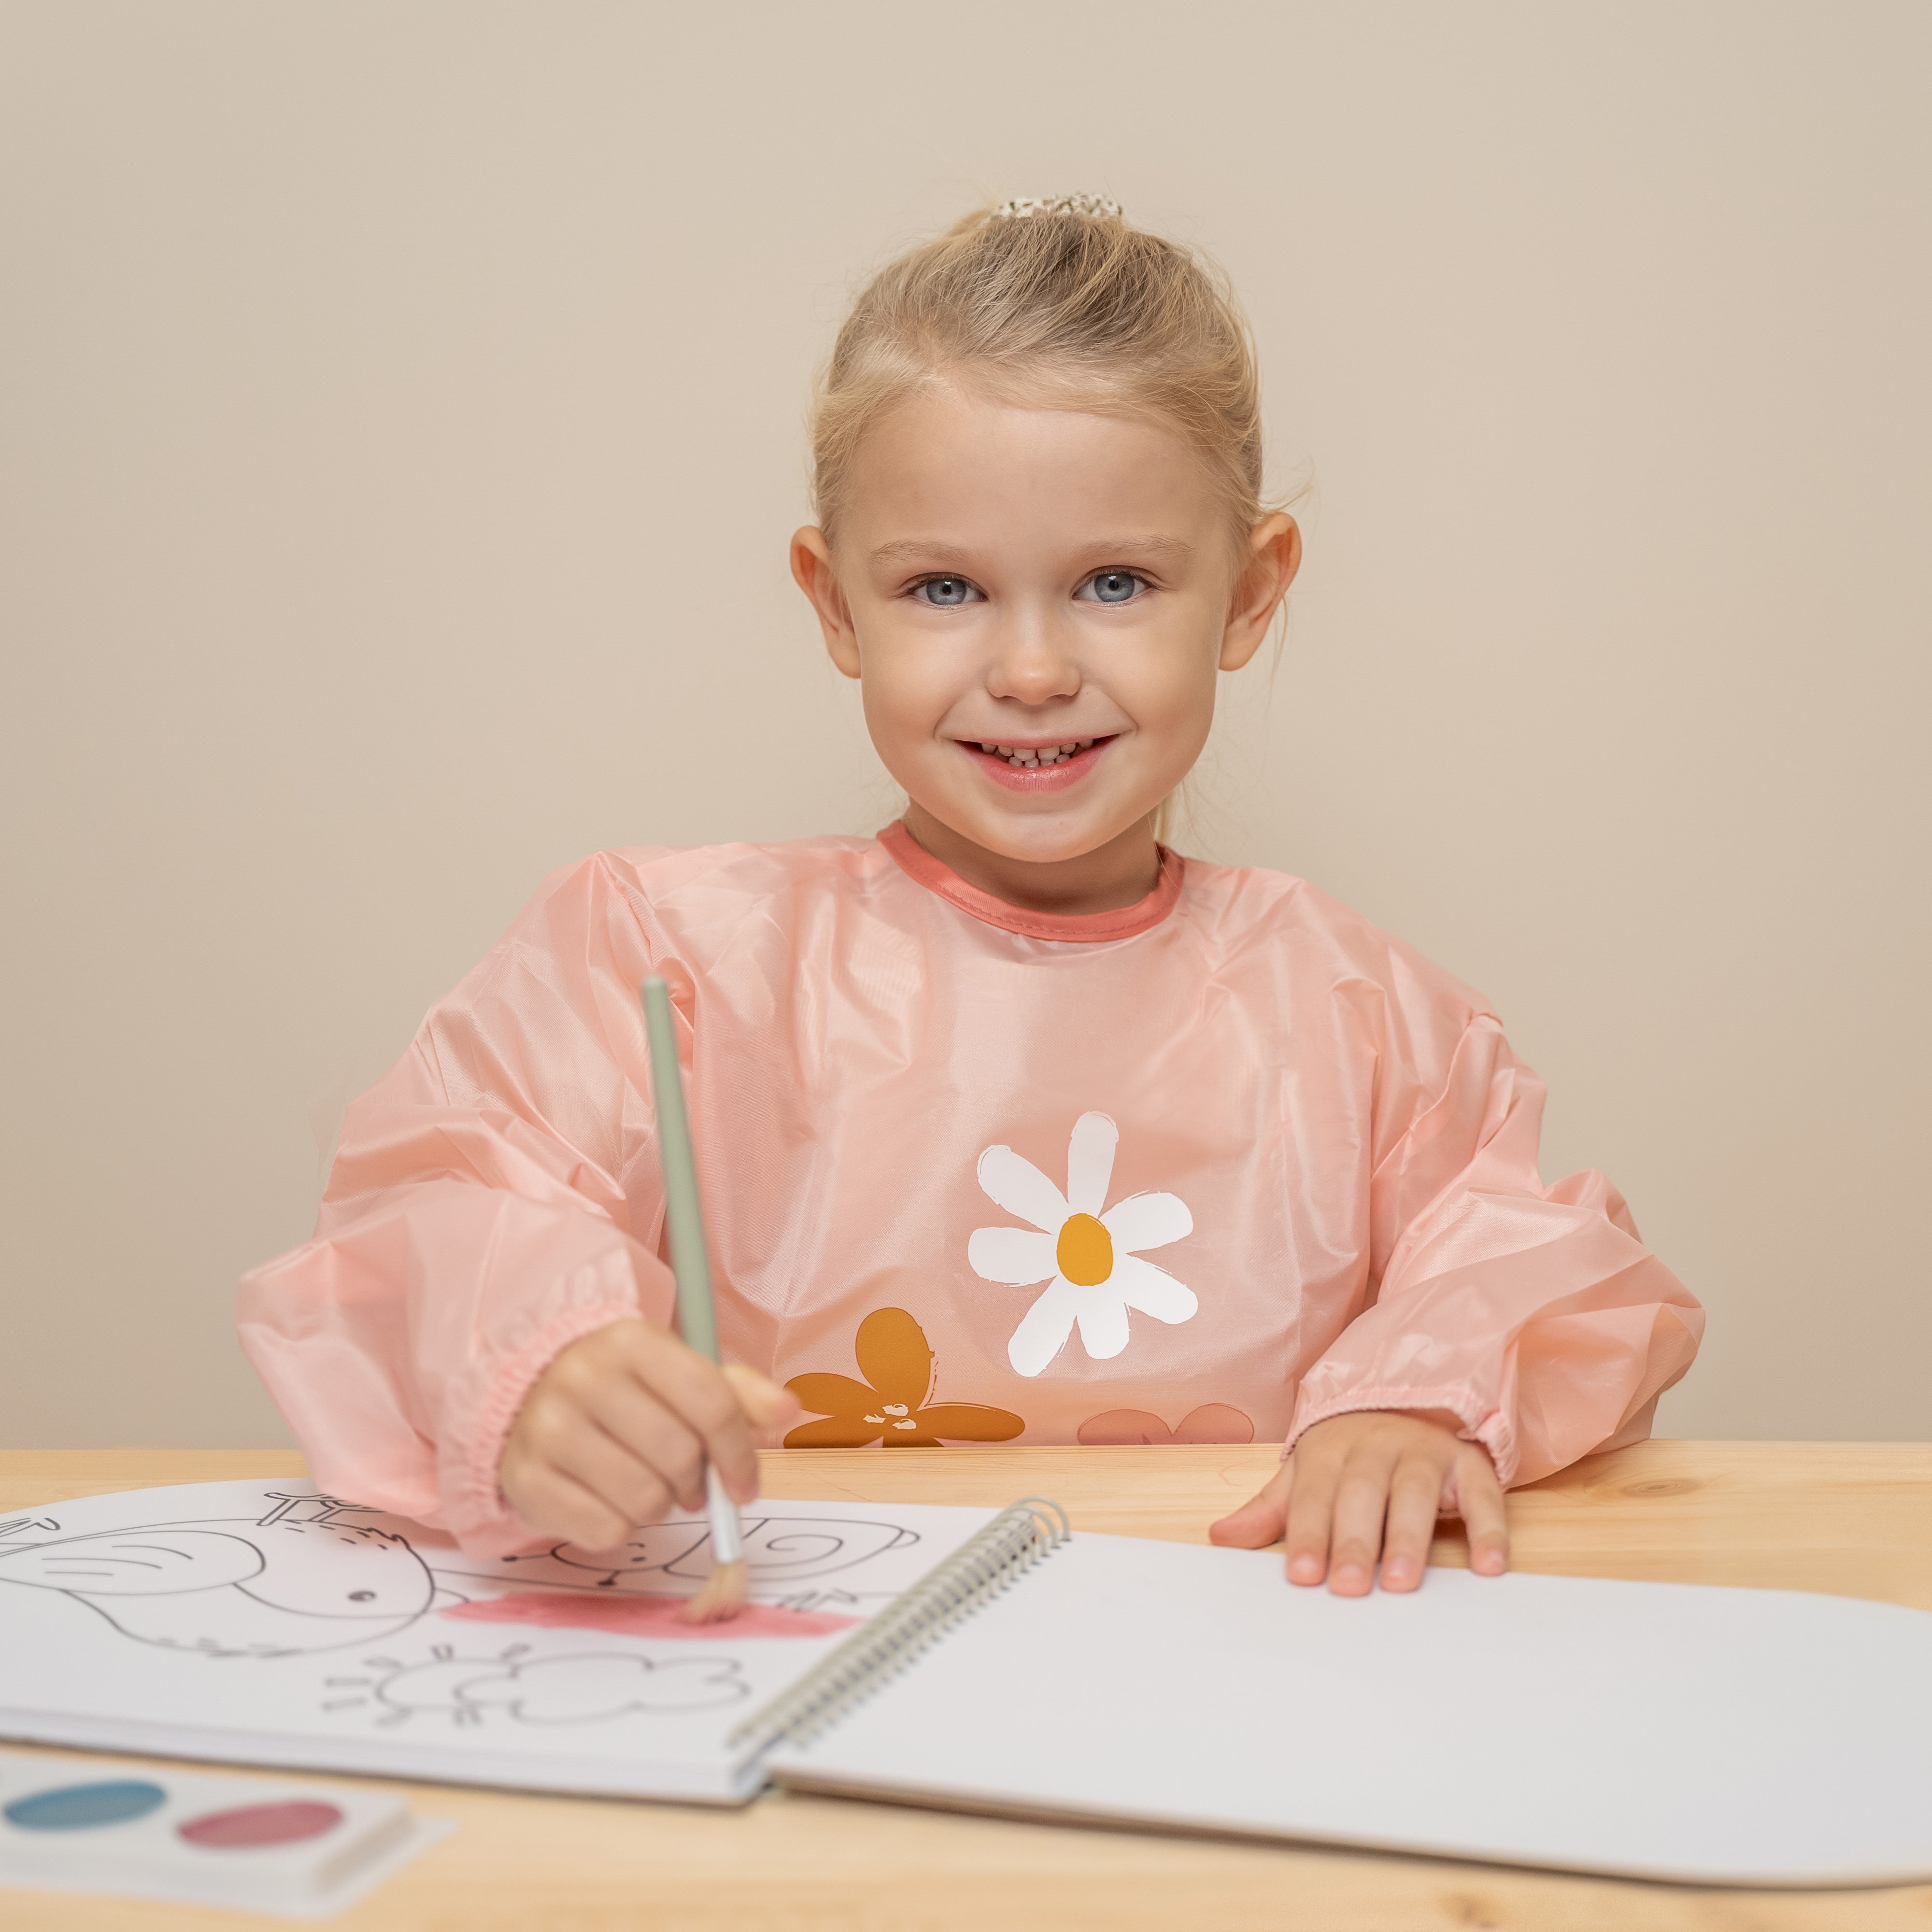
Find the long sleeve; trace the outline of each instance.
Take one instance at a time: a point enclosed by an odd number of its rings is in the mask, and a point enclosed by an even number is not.
[[[1370,1186],[1371,1262],[1369,1301],[1303,1378],[1288,1440],[1337,1413],[1370,1409],[1438,1409],[1457,1416],[1465,1437],[1484,1444],[1505,1484],[1531,1482],[1595,1450],[1646,1436],[1658,1397],[1689,1366],[1703,1330],[1703,1310],[1665,1266],[1642,1246],[1624,1201],[1600,1174],[1588,1170],[1545,1187],[1537,1168],[1543,1085],[1512,1054],[1493,1016],[1477,1012],[1456,1045],[1446,1082],[1375,1164]]]
[[[562,1347],[600,1326],[640,1312],[668,1321],[673,1295],[668,1271],[656,1255],[656,1166],[636,989],[652,966],[638,915],[601,860],[556,874],[480,967],[430,1013],[402,1061],[350,1108],[313,1240],[244,1277],[239,1310],[242,1346],[294,1430],[322,1487],[451,1530],[473,1554],[505,1554],[530,1539],[500,1496],[495,1471],[506,1434],[531,1383]]]

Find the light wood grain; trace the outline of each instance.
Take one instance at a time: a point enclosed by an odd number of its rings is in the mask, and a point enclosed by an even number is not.
[[[1209,1926],[1218,1932],[1436,1932],[1478,1927],[1558,1932],[1925,1932],[1932,1924],[1932,1887],[1838,1894],[1747,1894],[1573,1879],[1439,1862],[1042,1826],[796,1796],[768,1796],[740,1814],[411,1786],[417,1809],[464,1827],[334,1923],[349,1932],[610,1932],[644,1927],[674,1932],[1143,1932]],[[1658,1442],[1592,1460],[1510,1499],[1519,1563],[1538,1570],[1823,1589],[1932,1607],[1932,1445],[1779,1444]],[[1274,1456],[1264,1448],[1168,1448],[778,1452],[766,1459],[766,1492],[778,1498],[1004,1503],[1029,1491],[1054,1495],[1087,1529],[1192,1540],[1267,1477]],[[286,1454],[124,1451],[0,1454],[0,1510],[154,1484],[302,1474],[300,1460]],[[12,1932],[206,1932],[217,1925],[285,1923],[142,1904],[0,1892],[0,1922]],[[1444,1536],[1437,1559],[1460,1560],[1460,1539]]]
[[[1932,1608],[1932,1444],[1773,1444],[1654,1442],[1585,1462],[1508,1497],[1516,1567],[1538,1572],[1814,1590]],[[1208,1524],[1253,1493],[1276,1468],[1276,1450],[1265,1446],[1144,1448],[790,1451],[766,1459],[766,1490],[775,1496],[879,1501],[940,1500],[999,1505],[1033,1488],[1060,1500],[1078,1527],[1103,1532],[1205,1542]],[[1458,1524],[1438,1535],[1431,1561],[1462,1567],[1467,1552]]]

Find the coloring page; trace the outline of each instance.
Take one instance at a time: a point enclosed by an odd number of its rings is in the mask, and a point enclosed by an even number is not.
[[[679,1516],[638,1531],[620,1552],[589,1552],[561,1543],[501,1560],[466,1558],[447,1536],[294,1482],[204,1484],[87,1498],[0,1521],[0,1725],[19,1736],[175,1739],[183,1749],[309,1739],[304,1762],[371,1769],[488,1761],[492,1776],[527,1759],[531,1782],[555,1782],[539,1766],[620,1762],[670,1767],[720,1758],[726,1731],[815,1664],[847,1634],[965,1541],[994,1512],[921,1506],[760,1502],[742,1514],[751,1601],[740,1618],[700,1628],[677,1615],[710,1569],[710,1532],[702,1517]]]

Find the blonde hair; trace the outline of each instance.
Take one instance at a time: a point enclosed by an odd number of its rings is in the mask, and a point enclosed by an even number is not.
[[[1223,274],[1187,249],[1127,224],[1114,204],[1082,195],[981,209],[888,263],[858,295],[818,382],[811,418],[813,510],[828,542],[832,542],[855,452],[877,421],[922,387],[956,376],[1003,399],[1150,418],[1177,431],[1199,454],[1240,540],[1262,515],[1262,449],[1258,377],[1249,329]]]

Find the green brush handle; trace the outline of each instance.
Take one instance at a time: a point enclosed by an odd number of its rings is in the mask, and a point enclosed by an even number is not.
[[[650,1058],[680,1331],[688,1346],[715,1363],[720,1360],[708,1254],[699,1202],[695,1168],[668,990],[663,978],[653,974],[643,983],[642,999]]]

